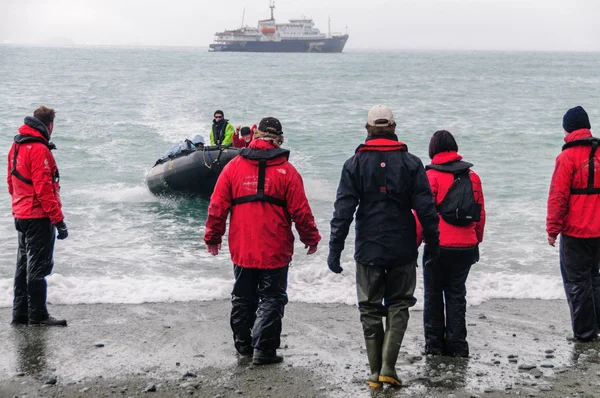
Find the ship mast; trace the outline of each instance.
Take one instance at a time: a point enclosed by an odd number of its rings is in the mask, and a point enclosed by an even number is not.
[[[330,20],[330,16],[328,16],[328,38],[331,38],[331,29]]]
[[[245,27],[244,26],[245,11],[245,7],[244,6],[242,20],[241,24],[241,28]]]
[[[274,0],[270,0],[270,3],[269,7],[271,10],[271,20],[274,20],[274,14],[275,2]]]

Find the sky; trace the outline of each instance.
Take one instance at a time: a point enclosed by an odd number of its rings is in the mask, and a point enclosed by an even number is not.
[[[276,0],[275,18],[280,22],[303,15],[313,18],[318,28],[327,33],[329,16],[332,31],[347,32],[350,36],[346,49],[494,50],[541,51],[600,51],[600,0],[302,0]],[[41,44],[68,42],[84,45],[208,46],[212,41],[215,32],[240,27],[245,8],[245,24],[255,26],[257,20],[269,18],[268,0],[0,0],[0,43]]]

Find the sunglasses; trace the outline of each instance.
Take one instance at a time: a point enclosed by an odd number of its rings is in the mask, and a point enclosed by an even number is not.
[[[224,117],[222,116],[214,116],[215,119],[221,119]]]

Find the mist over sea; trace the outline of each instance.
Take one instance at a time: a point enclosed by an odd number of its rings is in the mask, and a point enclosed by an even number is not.
[[[387,104],[395,111],[399,139],[427,165],[428,140],[436,130],[447,129],[455,135],[461,153],[482,178],[488,218],[480,262],[473,267],[467,284],[469,304],[476,304],[491,298],[563,298],[557,250],[546,245],[545,230],[546,198],[555,158],[563,144],[562,116],[568,108],[581,104],[590,114],[592,129],[600,124],[600,53],[552,53],[349,51],[341,54],[266,54],[208,53],[204,48],[52,48],[0,46],[0,153],[6,168],[6,154],[23,119],[42,103],[57,110],[53,139],[61,177],[63,207],[70,234],[68,239],[56,243],[54,274],[48,278],[50,303],[59,304],[92,303],[128,303],[205,300],[230,297],[233,270],[226,243],[219,257],[207,255],[202,239],[208,203],[201,200],[159,199],[147,192],[144,176],[172,143],[201,133],[207,139],[214,109],[222,109],[233,124],[251,125],[267,115],[281,119],[291,161],[301,173],[323,241],[316,255],[308,256],[298,240],[290,274],[290,301],[355,303],[352,231],[342,258],[343,274],[331,274],[326,265],[329,225],[341,166],[364,139],[367,110],[375,103]],[[17,243],[5,177],[0,180],[0,307],[11,306]],[[421,308],[422,284],[420,275],[416,295]]]

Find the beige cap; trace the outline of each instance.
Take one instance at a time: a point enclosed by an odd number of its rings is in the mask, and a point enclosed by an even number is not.
[[[392,111],[388,106],[379,104],[372,107],[368,113],[368,117],[367,124],[371,126],[378,127],[384,127],[393,125],[395,122],[394,117]]]

